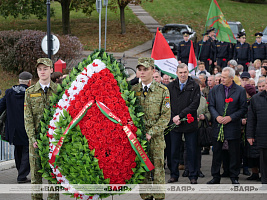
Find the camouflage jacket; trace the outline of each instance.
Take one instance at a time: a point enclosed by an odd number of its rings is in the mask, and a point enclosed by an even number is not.
[[[143,108],[144,114],[145,133],[147,133],[151,135],[152,139],[160,136],[163,137],[164,135],[164,129],[166,128],[171,116],[170,102],[170,98],[169,91],[167,87],[161,84],[156,82],[153,80],[151,85],[148,90],[148,94],[144,97],[142,85],[142,83],[135,84],[132,88],[132,90],[136,92],[135,94],[139,100],[140,103]]]
[[[50,84],[47,94],[46,95],[38,82],[27,89],[25,95],[24,115],[25,123],[25,128],[29,139],[29,143],[32,144],[37,141],[38,131],[40,120],[42,119],[43,115],[44,108],[48,108],[49,107],[50,99],[49,97],[53,94],[51,93],[56,93],[57,89],[57,84],[51,81]]]

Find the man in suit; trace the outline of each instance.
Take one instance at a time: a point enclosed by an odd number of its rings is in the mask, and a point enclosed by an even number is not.
[[[167,181],[170,183],[177,182],[179,177],[179,172],[178,168],[180,160],[180,151],[182,143],[182,135],[184,134],[185,138],[185,142],[187,151],[187,162],[188,166],[190,183],[195,185],[197,182],[198,174],[196,153],[197,143],[197,130],[198,126],[197,119],[197,110],[199,106],[200,100],[200,87],[192,78],[188,76],[189,73],[187,65],[184,63],[178,64],[176,75],[177,73],[178,78],[167,86],[170,92],[171,110],[171,119],[169,125],[174,123],[180,126],[173,129],[170,133],[170,154],[167,153],[167,160],[171,162],[167,164],[171,171],[171,178]],[[193,123],[181,122],[180,120],[187,117],[187,114],[191,114],[195,119]],[[169,158],[168,156],[172,156]]]
[[[6,134],[6,138],[9,143],[15,145],[14,153],[16,166],[18,172],[17,181],[19,183],[25,183],[31,181],[26,177],[30,173],[29,152],[29,146],[28,137],[25,130],[24,123],[24,102],[25,92],[27,88],[31,85],[32,74],[28,72],[23,72],[19,74],[19,85],[14,85],[11,89],[7,89],[4,97],[0,101],[0,115],[5,109],[7,112],[6,126],[5,128]]]
[[[245,89],[239,86],[233,81],[235,74],[235,70],[229,67],[225,67],[222,72],[221,77],[221,84],[216,86],[210,91],[208,99],[209,99],[209,110],[211,114],[212,118],[213,138],[213,156],[212,163],[211,172],[213,179],[206,184],[219,184],[221,176],[220,171],[222,160],[222,146],[225,150],[229,149],[228,150],[230,161],[229,171],[230,173],[230,178],[233,184],[238,184],[238,178],[240,171],[240,150],[241,124],[240,122],[242,117],[246,114],[247,110],[247,102],[246,93]],[[222,124],[224,125],[223,131],[224,137],[224,141],[222,142],[217,140],[219,131]],[[230,102],[226,114],[223,118],[225,106],[225,99],[229,99],[227,98],[232,98],[234,102]]]

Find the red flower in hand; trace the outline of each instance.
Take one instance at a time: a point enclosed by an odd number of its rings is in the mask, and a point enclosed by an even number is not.
[[[221,59],[224,61],[226,61],[226,58]]]
[[[233,99],[232,98],[228,98],[229,100],[229,102],[233,102]]]
[[[229,99],[225,99],[225,102],[228,103],[230,102]]]

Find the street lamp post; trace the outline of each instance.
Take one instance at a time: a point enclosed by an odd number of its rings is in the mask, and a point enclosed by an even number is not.
[[[47,6],[47,46],[48,54],[48,58],[51,59],[52,48],[51,33],[50,17],[50,0],[47,0],[46,4]]]
[[[107,28],[107,12],[108,0],[104,0],[104,6],[106,7],[105,20],[105,43],[104,48],[106,52],[106,42]]]

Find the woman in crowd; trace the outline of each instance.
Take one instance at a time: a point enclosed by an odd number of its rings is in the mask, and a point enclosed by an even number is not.
[[[215,76],[215,85],[219,85],[221,81],[221,73],[217,73]]]
[[[217,73],[221,73],[222,71],[221,67],[217,65],[217,66],[214,67],[213,71],[213,75],[216,75]]]

